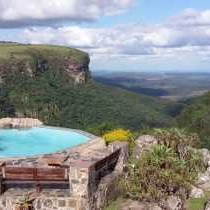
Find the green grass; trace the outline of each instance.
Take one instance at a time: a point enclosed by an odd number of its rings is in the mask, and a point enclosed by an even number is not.
[[[119,203],[123,202],[124,201],[120,198],[119,198],[116,200],[111,202],[108,207],[103,210],[118,210],[119,208]]]
[[[209,192],[205,194],[205,197],[201,198],[192,198],[187,201],[187,210],[203,210],[207,201],[210,199],[210,192]]]
[[[115,201],[111,203],[105,210],[118,210],[118,206],[117,201]]]
[[[32,54],[30,53],[37,53],[43,56],[57,56],[61,57],[66,56],[70,57],[77,62],[82,62],[87,59],[88,55],[88,54],[79,50],[73,48],[61,46],[47,45],[29,45],[14,43],[0,43],[0,61],[4,61],[10,58],[12,54],[16,59],[29,58]]]
[[[207,201],[210,199],[210,192],[206,192],[208,193],[205,193],[205,197],[201,198],[192,198],[187,201],[187,210],[203,210]],[[120,199],[119,199],[115,201],[114,201],[105,209],[103,210],[119,210],[118,206],[120,206],[117,204],[124,201],[120,201]]]

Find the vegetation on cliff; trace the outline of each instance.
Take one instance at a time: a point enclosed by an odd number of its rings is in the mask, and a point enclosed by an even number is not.
[[[103,127],[116,128],[121,127],[135,130],[145,127],[161,127],[169,124],[172,118],[166,112],[170,104],[149,97],[132,93],[121,89],[103,85],[96,83],[90,79],[85,82],[74,85],[74,80],[82,72],[86,72],[86,78],[89,74],[86,68],[90,60],[85,53],[69,48],[50,46],[16,45],[0,44],[1,57],[7,58],[1,63],[0,70],[2,65],[6,65],[6,74],[0,74],[2,78],[1,89],[1,97],[0,116],[24,116],[38,118],[47,124],[51,125],[60,126],[90,130],[96,134]],[[31,65],[26,65],[28,60],[25,56],[35,59],[35,63]],[[84,64],[81,68],[77,69],[78,64]],[[16,59],[20,54],[21,62]],[[71,69],[72,64],[76,65],[76,68]],[[40,61],[40,65],[36,63]],[[24,59],[21,58],[24,54]],[[41,71],[38,67],[41,66]]]
[[[200,137],[201,141],[200,147],[205,147],[209,149],[210,149],[210,130],[209,126],[210,116],[210,93],[205,94],[205,95],[189,101],[188,100],[187,105],[178,118],[178,123],[180,127],[184,127],[191,131],[198,133]]]

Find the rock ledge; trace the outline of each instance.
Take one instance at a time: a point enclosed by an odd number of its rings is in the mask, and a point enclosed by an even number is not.
[[[30,118],[1,118],[0,121],[0,128],[29,128],[37,126],[39,126],[43,125],[43,122],[39,121],[41,120]]]

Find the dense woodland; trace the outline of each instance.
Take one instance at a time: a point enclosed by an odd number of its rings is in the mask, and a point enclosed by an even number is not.
[[[204,95],[194,99],[187,101],[187,105],[178,118],[178,124],[180,127],[184,127],[191,131],[198,133],[200,137],[201,141],[201,147],[206,147],[210,150],[210,128],[209,124],[210,120],[210,93],[208,93]]]
[[[35,79],[31,78],[24,74],[12,75],[12,73],[8,74],[6,78],[5,83],[2,87],[1,92],[1,116],[9,116],[13,115],[33,117],[43,120],[46,124],[77,128],[88,130],[103,125],[115,127],[125,127],[134,130],[146,127],[162,127],[172,123],[172,118],[166,111],[171,112],[172,107],[170,103],[160,101],[150,97],[136,94],[116,88],[103,85],[90,80],[86,84],[76,85],[71,84],[64,73],[54,69],[38,74]]]

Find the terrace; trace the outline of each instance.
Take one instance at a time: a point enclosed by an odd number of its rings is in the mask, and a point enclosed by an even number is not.
[[[83,144],[57,152],[49,154],[40,155],[32,157],[10,158],[0,158],[0,168],[1,178],[0,187],[1,191],[0,202],[0,209],[9,210],[19,207],[16,204],[25,193],[30,193],[31,205],[33,209],[46,210],[58,209],[63,210],[99,209],[107,205],[108,200],[112,197],[116,196],[115,187],[119,174],[122,172],[124,164],[128,156],[128,149],[126,144],[122,143],[116,143],[106,146],[102,138],[92,136],[92,138],[87,142]]]

